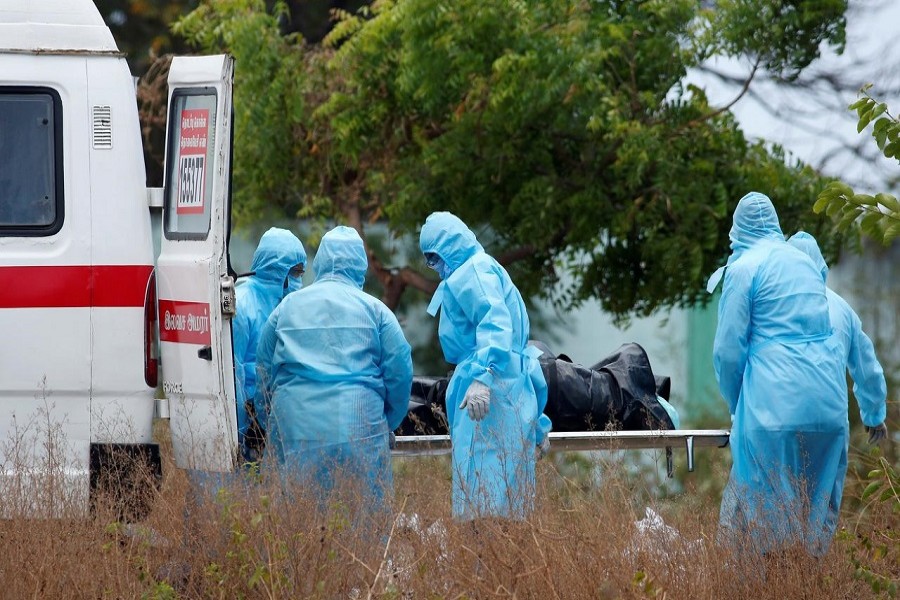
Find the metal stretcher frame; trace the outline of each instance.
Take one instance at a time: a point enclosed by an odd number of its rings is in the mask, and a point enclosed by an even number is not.
[[[673,477],[673,447],[684,447],[687,457],[688,471],[694,471],[694,448],[699,447],[725,448],[729,443],[730,435],[729,430],[653,430],[649,431],[550,432],[551,451],[580,451],[646,449],[665,449],[668,476]],[[449,454],[451,446],[450,435],[421,435],[417,436],[397,436],[392,456],[416,456]]]

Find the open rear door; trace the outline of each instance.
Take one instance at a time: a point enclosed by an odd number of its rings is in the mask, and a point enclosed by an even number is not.
[[[233,470],[237,453],[237,433],[231,327],[234,310],[234,281],[229,272],[228,247],[230,212],[233,59],[225,55],[201,57],[180,57],[173,59],[168,78],[169,89],[164,191],[163,236],[157,270],[160,346],[163,388],[169,403],[170,421],[175,460],[179,467],[221,472]]]

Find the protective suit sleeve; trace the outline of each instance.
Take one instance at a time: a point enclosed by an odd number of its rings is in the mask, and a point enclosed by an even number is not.
[[[848,360],[848,369],[854,382],[853,391],[859,405],[860,413],[863,424],[869,427],[874,427],[882,423],[886,416],[886,400],[887,390],[883,369],[876,357],[873,343],[867,335],[862,331],[861,321],[854,311],[851,315],[851,336]]]
[[[534,387],[537,404],[538,418],[535,430],[535,443],[540,446],[552,429],[552,422],[548,415],[544,413],[548,400],[548,387],[540,366],[536,364],[530,373],[532,384]],[[531,346],[526,349],[526,353],[535,348]],[[531,359],[536,361],[537,356]]]
[[[246,374],[247,365],[246,360],[249,348],[250,330],[249,320],[245,314],[239,311],[235,316],[232,325],[232,330],[233,352],[237,394],[239,399],[247,399]]]
[[[750,330],[750,311],[753,274],[748,270],[735,265],[727,269],[718,311],[718,324],[714,341],[713,354],[714,367],[721,393],[729,407],[730,414],[735,415],[748,357]]]
[[[473,276],[464,283],[458,293],[458,301],[467,318],[475,324],[476,350],[474,358],[474,378],[490,388],[493,382],[493,372],[504,372],[507,368],[512,348],[513,336],[512,319],[506,304],[499,275],[492,272],[484,272],[476,268]]]
[[[408,411],[413,372],[410,347],[395,316],[389,311],[385,309],[380,328],[381,350],[381,365],[386,393],[385,398],[385,416],[391,432],[400,425]]]
[[[536,444],[540,445],[547,439],[549,434],[552,429],[552,423],[550,418],[545,414],[541,413],[538,419],[536,430]]]
[[[274,354],[277,340],[276,331],[282,305],[278,305],[261,329],[257,347],[256,361],[257,377],[257,386],[254,404],[257,420],[263,429],[267,431],[267,421],[269,404],[273,389],[272,383]]]

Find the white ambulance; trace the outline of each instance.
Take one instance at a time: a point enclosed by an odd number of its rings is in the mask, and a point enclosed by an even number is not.
[[[151,432],[155,413],[170,417],[175,458],[179,466],[224,472],[233,469],[237,443],[230,319],[234,311],[234,288],[226,249],[229,233],[233,63],[229,56],[175,58],[170,69],[165,180],[163,190],[147,188],[133,76],[92,0],[0,0],[0,479],[0,489],[24,491],[25,497],[59,479],[85,508],[98,482],[117,478],[128,460],[138,460],[159,472],[159,453]],[[162,217],[159,257],[155,260],[152,212]],[[166,400],[157,399],[159,386],[164,389]]]

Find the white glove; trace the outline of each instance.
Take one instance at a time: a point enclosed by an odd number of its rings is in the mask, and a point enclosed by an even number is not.
[[[470,418],[475,421],[480,421],[486,416],[490,408],[491,394],[490,388],[477,380],[473,380],[466,392],[463,400],[458,409],[466,408]]]
[[[549,436],[545,436],[543,440],[536,446],[537,452],[537,460],[541,460],[549,453],[550,449],[550,443]]]

